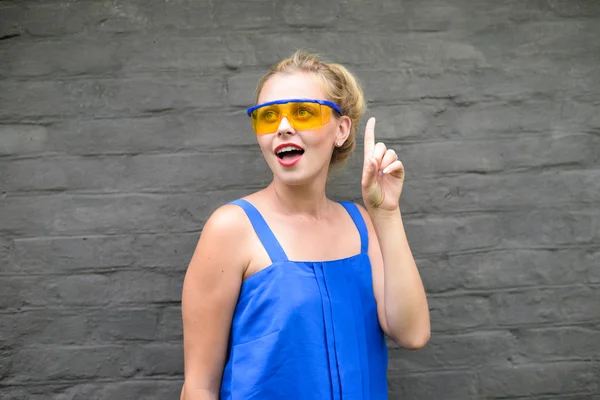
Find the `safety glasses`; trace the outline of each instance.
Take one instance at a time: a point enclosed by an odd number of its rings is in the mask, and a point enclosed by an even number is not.
[[[247,114],[251,117],[254,130],[258,135],[275,133],[278,129],[284,115],[295,130],[308,130],[317,128],[324,125],[330,121],[332,110],[335,110],[338,114],[342,115],[342,110],[335,103],[324,100],[302,99],[290,99],[273,101],[257,105],[252,107],[247,110]]]

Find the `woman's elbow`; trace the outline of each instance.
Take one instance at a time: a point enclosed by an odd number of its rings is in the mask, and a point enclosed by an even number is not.
[[[415,333],[410,335],[406,335],[395,337],[393,336],[389,338],[400,347],[409,350],[418,350],[424,348],[429,341],[431,334],[429,329],[423,332]]]
[[[219,396],[219,390],[215,389],[210,389],[189,387],[189,383],[186,387],[185,381],[181,391],[180,400],[218,400]]]

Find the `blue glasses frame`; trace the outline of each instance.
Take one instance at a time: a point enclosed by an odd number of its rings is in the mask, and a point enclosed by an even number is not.
[[[336,111],[339,115],[343,115],[341,108],[334,103],[330,101],[325,100],[305,99],[287,99],[285,100],[278,100],[264,103],[251,107],[247,109],[247,115],[251,116],[252,112],[260,108],[271,105],[280,104],[286,104],[292,102],[306,102],[319,104],[328,106],[329,107]]]

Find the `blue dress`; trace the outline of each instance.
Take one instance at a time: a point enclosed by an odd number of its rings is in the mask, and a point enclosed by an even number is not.
[[[232,322],[227,361],[222,379],[220,394],[222,400],[280,399],[287,400],[384,400],[388,398],[387,375],[388,352],[384,335],[379,325],[372,285],[371,267],[368,255],[368,232],[360,211],[354,203],[341,203],[349,213],[360,233],[361,243],[361,254],[341,259],[319,262],[289,260],[276,238],[257,209],[250,202],[241,199],[231,202],[243,208],[272,261],[271,265],[249,277],[243,282]]]

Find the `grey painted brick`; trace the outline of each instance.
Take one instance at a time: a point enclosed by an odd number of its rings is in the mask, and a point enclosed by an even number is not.
[[[37,387],[34,389],[30,389],[23,387],[16,386],[14,387],[3,387],[2,392],[4,399],[9,400],[38,400],[47,399],[49,394],[55,393],[56,388],[54,385],[49,387],[48,386],[41,388]]]
[[[227,91],[229,103],[234,106],[249,107],[255,104],[255,91],[257,87],[257,83],[264,73],[263,72],[257,73],[244,73],[230,77],[227,81]]]
[[[600,231],[598,227],[600,223],[600,211],[594,206],[555,209],[543,208],[526,211],[516,211],[505,214],[502,222],[503,228],[503,241],[506,245],[525,246],[553,246],[577,243],[599,242],[600,236]]]
[[[514,84],[510,88],[512,81],[499,79],[499,73],[493,74],[488,72],[486,77],[447,73],[432,67],[431,71],[423,67],[419,69],[412,69],[407,73],[374,71],[361,69],[356,72],[358,77],[368,88],[365,93],[367,100],[378,105],[393,102],[397,103],[402,102],[444,99],[448,100],[453,99],[460,104],[470,104],[478,101],[504,99],[521,96],[530,95],[526,87]],[[487,92],[476,87],[478,81],[484,81],[489,83]],[[486,75],[483,71],[479,75]]]
[[[284,0],[278,9],[278,17],[284,21],[290,26],[295,27],[326,27],[331,25],[339,16],[340,10],[344,5],[338,0],[334,0],[326,2],[322,2],[315,0],[310,0],[299,3],[291,0]]]
[[[600,358],[596,350],[598,342],[600,344],[600,327],[591,325],[593,326],[567,326],[551,328],[521,329],[512,332],[518,340],[518,347],[515,353],[515,357],[524,362],[541,362],[561,360],[592,360],[599,361]]]
[[[86,74],[95,74],[100,75],[107,72],[113,74],[119,70],[121,64],[116,56],[119,49],[119,43],[107,37],[99,39],[84,40],[44,40],[32,41],[18,40],[8,41],[3,48],[4,54],[12,56],[0,58],[0,76],[7,77],[28,77],[48,75],[63,76]]]
[[[87,333],[85,327],[85,319],[81,315],[79,318],[75,315],[66,311],[51,309],[44,310],[33,310],[10,312],[2,312],[2,320],[6,322],[0,328],[0,339],[11,344],[13,349],[22,347],[24,345],[31,345],[48,343],[69,344],[75,343],[85,337]]]
[[[503,154],[507,167],[511,168],[538,167],[557,165],[594,163],[600,159],[600,138],[593,135],[582,134],[580,135],[566,135],[559,137],[545,138],[535,137],[518,140],[513,140],[510,144],[506,146],[506,154],[503,149],[499,149]]]
[[[223,53],[223,48],[228,48],[228,38],[221,35],[212,36],[206,35],[198,35],[194,33],[184,33],[177,35],[170,35],[166,36],[159,32],[149,37],[137,38],[128,43],[123,43],[116,57],[122,65],[122,72],[129,74],[166,70],[181,72],[189,71],[198,74],[196,79],[200,79],[207,74],[208,69],[228,68],[241,65],[251,65],[255,63],[254,54],[246,49],[231,50]],[[235,64],[231,63],[235,59]]]
[[[46,384],[8,387],[2,389],[3,400],[47,400],[51,395],[53,400],[81,400],[92,399],[103,400],[126,399],[146,399],[151,400],[176,399],[181,391],[182,381],[175,379],[161,379],[153,378],[152,380],[144,379],[130,379],[118,382],[88,383],[68,383],[60,385],[50,385]]]
[[[15,354],[12,365],[13,370],[25,369],[30,371],[32,377],[41,380],[65,380],[99,378],[129,378],[135,376],[148,376],[181,374],[181,363],[173,355],[181,352],[181,345],[165,344],[152,345],[110,346],[105,345],[89,346],[38,346],[21,349]],[[22,376],[10,376],[6,380],[13,383],[30,381]],[[164,355],[170,355],[167,359]]]
[[[445,141],[443,142],[396,146],[389,144],[389,148],[395,148],[398,156],[406,166],[408,175],[410,167],[411,177],[418,177],[435,175],[442,172],[454,173],[459,172],[487,172],[500,171],[505,168],[505,162],[500,152],[487,147],[485,142],[461,142]],[[447,157],[450,153],[453,157]]]
[[[521,69],[533,69],[537,68],[539,73],[546,73],[560,68],[568,75],[597,58],[598,54],[588,51],[594,47],[584,45],[586,41],[600,31],[596,22],[592,19],[588,20],[582,19],[568,21],[563,20],[543,20],[517,24],[507,24],[481,31],[479,35],[473,36],[468,40],[483,51],[490,65],[499,65],[501,60],[505,60],[505,66],[517,66]],[[574,70],[563,69],[567,64],[564,57],[568,55],[572,57],[577,56],[578,62]],[[489,42],[495,39],[498,46],[489,46]],[[507,34],[510,30],[511,34]]]
[[[26,306],[64,305],[84,305],[88,304],[97,305],[109,304],[111,300],[107,286],[109,278],[102,275],[81,275],[79,276],[62,276],[49,279],[42,277],[12,277],[4,276],[0,278],[5,295],[0,300],[0,308],[9,308],[14,309]]]
[[[44,152],[48,139],[48,131],[45,126],[33,125],[0,125],[0,136],[2,139],[0,142],[0,155],[25,154]]]
[[[181,341],[183,337],[182,312],[180,307],[166,307],[162,309],[160,320],[160,336],[162,340],[171,341]]]
[[[585,393],[586,392],[576,392],[566,395],[546,395],[529,397],[530,399],[535,400],[552,400],[556,399],[565,400],[594,400],[597,398],[597,394],[589,392]]]
[[[558,15],[562,17],[568,17],[572,18],[577,17],[600,17],[600,4],[583,0],[577,0],[573,1],[565,0],[554,0],[548,3],[552,10]]]
[[[123,192],[180,190],[193,191],[200,190],[204,191],[215,190],[239,186],[265,186],[271,181],[271,174],[259,148],[256,146],[251,149],[215,151],[207,153],[192,153],[122,156],[53,158],[49,159],[31,159],[12,161],[0,161],[0,167],[6,171],[0,181],[0,185],[8,192],[14,192],[32,190],[81,190],[101,192]],[[223,162],[223,168],[217,169],[208,167]],[[8,164],[4,169],[3,163]],[[231,183],[238,181],[238,185]]]
[[[327,60],[342,63],[352,71],[358,72],[367,67],[388,70],[393,70],[397,73],[409,77],[413,75],[413,71],[440,71],[444,68],[451,66],[467,71],[475,70],[487,65],[480,51],[464,41],[457,41],[450,37],[442,35],[423,37],[389,32],[375,33],[360,31],[341,34],[308,29],[290,34],[255,32],[241,36],[233,35],[229,37],[232,42],[237,44],[236,50],[244,43],[248,53],[255,56],[259,66],[273,64],[290,55],[296,49],[304,49],[323,54]],[[365,82],[367,87],[381,84],[376,80]],[[319,13],[326,20],[330,18],[325,14]],[[313,17],[314,24],[322,23]]]
[[[144,78],[80,80],[46,81],[0,81],[0,119],[9,119],[34,117],[99,116],[128,116],[167,110],[168,109],[198,109],[204,107],[215,108],[223,104],[224,84],[219,76],[211,76],[191,81],[176,77],[169,77],[163,74],[159,77]]]
[[[167,375],[172,375],[179,376],[183,375],[183,362],[182,358],[183,352],[183,344],[181,341],[177,343],[159,343],[136,346],[132,349],[131,356],[131,363],[135,370],[136,375],[148,376]]]
[[[51,195],[31,197],[7,197],[0,211],[0,220],[4,221],[0,228],[1,233],[32,237],[48,235],[85,235],[127,233],[145,233],[184,232],[199,231],[212,212],[224,203],[234,200],[249,193],[249,189],[233,189],[223,191],[207,192],[201,197],[195,193],[180,195],[139,194],[89,195]]]
[[[7,264],[0,273],[23,274],[58,274],[110,270],[121,267],[136,267],[145,269],[159,267],[180,271],[186,269],[199,237],[199,232],[188,234],[170,234],[90,236],[82,237],[55,237],[24,239],[16,239],[14,245],[14,262]]]
[[[441,332],[457,332],[493,326],[493,306],[486,295],[457,295],[450,297],[441,297],[429,294],[428,299],[431,323],[431,329],[434,334]]]
[[[571,14],[576,17],[593,17],[598,16],[597,7],[591,3],[584,0],[574,2],[573,6],[568,0],[563,0],[531,4],[526,2],[497,2],[491,3],[456,0],[451,2],[447,2],[440,0],[430,0],[415,2],[408,1],[399,3],[381,2],[365,3],[359,0],[344,1],[338,24],[339,29],[349,29],[356,27],[372,30],[406,31],[413,33],[448,32],[448,34],[455,32],[480,32],[488,30],[497,30],[503,27],[514,29],[525,22],[550,21],[566,22],[562,17],[567,17]],[[564,8],[564,12],[558,12]]]
[[[96,15],[95,19],[102,18],[97,26],[99,30],[122,33],[134,31],[147,32],[157,32],[187,30],[203,31],[210,30],[214,25],[213,5],[215,1],[209,0],[190,1],[186,0],[177,0],[165,2],[161,1],[149,3],[143,0],[131,0],[126,3],[116,5],[112,3],[102,3],[98,4],[92,3],[92,7],[96,6],[101,9]],[[75,18],[81,20],[83,14],[90,15],[89,11],[85,10],[85,6],[78,8],[76,4],[74,8],[79,13]],[[108,17],[104,15],[97,15],[102,13],[110,15]]]
[[[2,267],[0,273],[4,271],[11,262],[11,258],[14,246],[14,244],[12,240],[0,236],[0,264]]]
[[[12,2],[4,1],[0,7],[0,37],[7,38],[16,37],[12,35],[19,35],[24,31],[20,27],[17,20],[18,16],[22,11],[16,2]]]
[[[488,398],[499,398],[509,396],[520,396],[548,394],[556,394],[580,391],[598,391],[600,383],[598,365],[590,362],[563,362],[547,364],[536,364],[511,367],[485,369],[481,373],[480,380],[482,394]]]
[[[448,368],[454,368],[469,367],[474,368],[487,365],[510,365],[518,346],[517,339],[512,333],[505,331],[484,331],[454,335],[434,334],[425,348],[417,352],[393,348],[389,351],[390,357],[389,365],[390,375],[400,376],[416,372],[423,372]]]
[[[452,28],[466,18],[466,12],[460,6],[438,1],[425,1],[424,7],[420,8],[419,2],[403,2],[399,4],[390,2],[376,2],[369,4],[357,0],[345,1],[339,21],[340,28],[349,29],[356,26],[370,29],[381,29],[385,27],[390,30],[397,31],[445,31]]]
[[[3,296],[0,300],[0,307],[13,308],[27,306],[63,305],[72,306],[99,306],[121,304],[167,303],[180,301],[183,278],[182,274],[155,270],[137,271],[127,270],[101,274],[84,274],[42,277],[44,276],[0,276],[0,281],[12,296]]]
[[[443,124],[437,122],[439,116],[447,111],[448,105],[441,101],[435,101],[430,104],[413,103],[406,105],[382,106],[375,106],[369,107],[357,132],[359,138],[364,136],[364,128],[369,117],[376,117],[376,123],[375,134],[377,140],[386,141],[391,139],[399,141],[403,140],[420,141],[429,139],[433,136],[428,134],[431,129],[431,125],[435,124],[435,134],[437,135]]]
[[[8,375],[13,358],[14,354],[14,349],[9,349],[5,350],[4,347],[8,342],[4,342],[4,338],[0,344],[3,348],[0,351],[0,379],[4,379]]]
[[[543,285],[562,285],[582,283],[598,284],[597,264],[594,260],[594,256],[598,252],[584,248],[568,248],[555,250],[511,249],[505,249],[473,253],[458,254],[444,257],[443,259],[419,259],[417,263],[426,279],[428,291],[433,293],[459,289],[481,290]],[[556,268],[557,264],[565,268]]]
[[[90,315],[86,321],[89,331],[87,341],[107,342],[125,341],[145,341],[156,340],[158,331],[158,319],[156,311],[144,307],[144,309],[122,309],[100,310]]]
[[[53,0],[48,2],[30,1],[26,3],[13,1],[3,7],[3,11],[0,15],[5,16],[1,21],[8,21],[12,30],[6,30],[10,32],[26,33],[36,36],[48,36],[74,34],[89,31],[112,32],[130,32],[157,31],[175,29],[186,29],[205,30],[212,26],[212,2],[205,0],[191,2],[186,0],[178,0],[166,2],[159,1],[150,3],[139,0],[133,0],[121,3],[107,2],[66,2],[59,0]]]
[[[113,191],[164,190],[168,189],[187,190],[198,188],[212,190],[230,186],[238,180],[252,186],[269,184],[271,175],[256,144],[249,149],[214,151],[207,154],[145,155],[93,158],[64,158],[12,160],[0,160],[0,165],[5,171],[0,181],[0,185],[8,192],[35,190],[92,190]],[[412,178],[445,172],[482,171],[504,170],[506,164],[516,169],[527,164],[533,167],[546,164],[557,165],[569,163],[583,163],[600,155],[600,141],[589,135],[579,135],[566,138],[548,148],[547,142],[538,138],[508,142],[505,149],[497,149],[498,142],[477,142],[474,147],[471,143],[453,142],[398,146],[389,145],[397,150]],[[525,163],[526,158],[511,156],[517,146],[530,150],[539,156],[535,163]],[[217,171],[204,167],[216,163],[218,159],[228,160],[227,167]],[[490,191],[486,194],[501,198],[507,194]],[[515,189],[533,194],[518,182]],[[476,177],[467,181],[471,184],[488,178]],[[412,196],[419,195],[418,187],[416,191],[406,190]],[[508,191],[508,200],[514,195],[514,191]],[[444,194],[444,200],[453,197],[449,194]],[[546,184],[545,189],[552,190],[552,186]],[[557,180],[556,175],[550,175],[550,179]],[[344,176],[355,171],[348,169]],[[247,176],[238,172],[247,171]],[[464,201],[460,198],[460,204],[465,205]],[[440,191],[439,185],[433,187]],[[447,158],[446,154],[455,154]],[[492,177],[487,180],[500,178]],[[571,185],[576,182],[568,181]]]
[[[225,37],[219,36],[180,34],[166,36],[160,33],[141,36],[128,36],[118,41],[110,34],[81,37],[27,41],[22,40],[10,41],[3,47],[3,51],[12,57],[0,57],[0,76],[13,77],[35,77],[50,76],[54,78],[85,74],[100,76],[109,74],[129,75],[150,72],[176,71],[181,72],[187,71],[206,75],[206,70],[228,67],[233,59],[239,64],[252,65],[257,64],[251,51],[233,51],[225,53],[221,50],[228,45]]]
[[[149,341],[158,339],[158,319],[159,311],[146,308],[90,309],[84,313],[75,308],[65,308],[62,304],[53,308],[48,307],[42,310],[28,310],[12,313],[6,313],[2,315],[3,324],[0,328],[0,337],[14,345],[29,346],[40,344],[56,344],[60,345],[79,344],[91,344],[95,343],[106,344],[125,341]]]
[[[509,326],[532,324],[537,323],[541,324],[559,320],[567,322],[580,322],[595,321],[600,319],[600,308],[596,306],[600,300],[600,288],[596,286],[583,286],[543,289],[525,289],[494,293],[489,298],[493,311],[493,319],[495,324]]]
[[[460,250],[487,248],[493,247],[500,243],[501,239],[496,233],[500,223],[496,215],[470,215],[472,216],[438,217],[433,216],[415,219],[406,219],[405,225],[410,244],[415,254],[427,254],[445,252],[454,252]]]
[[[596,249],[592,248],[589,248],[586,254],[585,259],[581,264],[574,266],[578,267],[588,265],[598,265],[598,261],[600,258],[600,250]],[[600,283],[600,268],[591,268],[588,272],[588,281],[595,284]]]
[[[518,66],[507,68],[510,72],[491,68],[478,70],[467,73],[448,71],[433,66],[427,67],[411,68],[411,74],[367,70],[363,68],[357,71],[359,78],[367,84],[366,96],[369,101],[378,103],[409,101],[420,101],[432,99],[451,99],[458,105],[466,106],[481,101],[500,101],[505,104],[516,103],[532,98],[551,98],[557,93],[563,93],[562,98],[583,102],[593,102],[595,93],[592,88],[597,84],[595,77],[599,67],[595,65],[590,67],[585,67],[582,72],[573,73],[558,81],[555,76],[561,71],[550,71],[546,75],[534,70],[519,70]]]
[[[569,99],[564,99],[560,102],[555,102],[550,99],[536,99],[512,104],[504,104],[496,102],[476,103],[466,107],[456,107],[448,103],[445,107],[439,106],[440,110],[435,116],[428,118],[426,127],[422,134],[428,137],[458,137],[476,139],[488,136],[494,138],[506,136],[513,137],[519,137],[526,133],[540,133],[546,135],[553,133],[568,133],[585,132],[588,126],[597,126],[599,121],[593,122],[597,114],[593,106],[588,103],[582,103]]]
[[[175,379],[158,379],[154,376],[151,380],[131,379],[119,382],[112,382],[93,384],[88,383],[80,384],[75,384],[67,389],[62,391],[57,395],[56,400],[79,400],[92,399],[102,400],[125,399],[146,399],[150,400],[171,399],[176,399],[180,394],[183,382]]]
[[[390,396],[391,399],[443,399],[447,398],[456,399],[469,399],[476,398],[477,384],[476,376],[469,372],[441,372],[425,374],[402,376],[394,376],[389,380]]]
[[[228,30],[259,28],[257,29],[273,26],[276,22],[274,15],[275,6],[273,0],[251,0],[242,2],[215,2],[215,23],[222,28]]]
[[[47,400],[49,396],[55,396],[62,391],[65,390],[68,385],[51,385],[45,384],[47,385],[25,386],[13,386],[3,387],[2,390],[3,400]]]
[[[127,368],[131,355],[124,346],[108,345],[98,346],[70,346],[46,345],[21,349],[15,354],[12,364],[12,375],[5,380],[14,383],[36,380],[55,380],[102,378],[114,378],[122,376],[121,368]],[[19,375],[14,373],[25,370],[29,371],[28,375]]]
[[[489,172],[528,167],[546,166],[583,163],[596,160],[600,151],[600,139],[591,135],[576,135],[557,139],[551,139],[540,137],[527,137],[515,139],[488,141],[449,141],[398,146],[396,150],[400,159],[406,164],[407,174],[409,166],[413,172],[412,176],[421,177],[437,173],[470,172]],[[535,154],[533,160],[530,154]]]
[[[452,332],[485,327],[508,327],[523,326],[535,324],[548,324],[558,320],[568,323],[583,323],[600,320],[600,310],[597,306],[600,296],[600,289],[595,286],[590,287],[582,286],[572,286],[557,288],[530,288],[479,294],[454,295],[430,295],[429,300],[432,325],[432,330],[439,332]]]
[[[401,199],[403,210],[410,213],[419,212],[423,213],[440,212],[461,212],[479,210],[503,210],[533,208],[558,205],[595,203],[600,196],[600,169],[585,169],[583,170],[554,170],[537,173],[530,172],[496,175],[466,174],[454,177],[423,179],[407,178]],[[410,174],[410,165],[405,164],[406,174]]]
[[[3,144],[6,154],[22,155],[45,152],[50,153],[60,153],[77,155],[139,153],[163,151],[168,152],[202,150],[207,148],[252,145],[257,146],[256,136],[253,131],[249,117],[243,112],[225,112],[216,110],[188,115],[168,115],[149,116],[145,118],[127,118],[57,121],[46,126],[32,125],[17,126],[13,125],[0,125],[0,130],[9,137]],[[31,141],[24,142],[26,137],[32,137]]]

